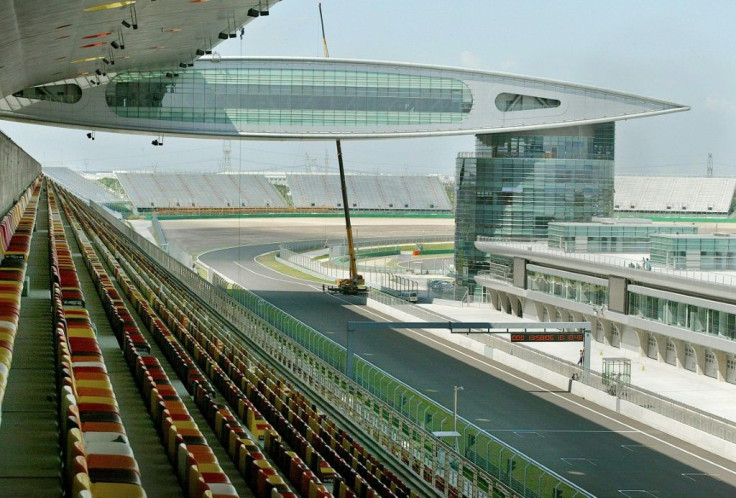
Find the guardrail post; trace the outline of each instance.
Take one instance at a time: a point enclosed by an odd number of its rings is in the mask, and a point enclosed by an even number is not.
[[[354,326],[349,321],[347,327],[346,352],[346,375],[349,379],[354,380],[353,370],[354,342]]]
[[[590,370],[591,344],[591,338],[592,328],[589,323],[588,326],[582,330],[584,330],[583,353],[584,353],[583,364],[583,383],[589,386],[590,382]]]

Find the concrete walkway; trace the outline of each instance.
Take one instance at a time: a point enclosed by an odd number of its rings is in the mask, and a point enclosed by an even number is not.
[[[631,384],[633,385],[736,423],[736,385],[691,372],[641,355],[637,352],[621,348],[617,348],[592,341],[591,362],[591,370],[601,372],[603,358],[628,358],[631,362]],[[501,322],[526,321],[491,308],[490,305],[457,307],[433,305],[419,305],[456,321]],[[581,343],[536,343],[527,346],[574,363],[578,361]],[[500,336],[508,338],[507,333]]]

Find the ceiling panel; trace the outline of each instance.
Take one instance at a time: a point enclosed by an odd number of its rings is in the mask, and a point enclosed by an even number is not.
[[[267,18],[248,16],[249,10],[267,11],[280,0],[125,0],[121,1],[99,0],[0,0],[0,95],[5,96],[27,87],[93,73],[96,69],[121,71],[126,69],[175,68],[180,63],[188,63],[197,57],[197,49],[207,50],[224,40],[217,37],[219,33],[235,34],[248,22],[267,22]],[[113,49],[113,42],[125,48]],[[123,20],[131,26],[124,27]]]

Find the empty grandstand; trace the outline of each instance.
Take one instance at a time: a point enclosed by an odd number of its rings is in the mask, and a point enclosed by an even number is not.
[[[339,211],[343,208],[339,176],[327,174],[290,174],[267,177],[263,174],[160,173],[116,172],[117,178],[132,204],[141,213],[154,211],[164,214],[225,214],[244,211],[255,212],[292,210],[321,211]],[[451,213],[452,206],[444,187],[437,176],[431,176],[348,175],[346,179],[350,208],[357,211],[396,211],[406,213]],[[275,185],[281,186],[286,183],[285,195],[281,194]]]
[[[347,175],[346,184],[351,209],[356,210],[385,211],[393,210],[406,212],[411,211],[450,212],[452,207],[443,186],[437,177],[423,176],[355,175]],[[331,209],[342,208],[342,203],[339,176],[326,174],[287,174],[287,183],[290,189],[294,208],[318,208]]]
[[[615,176],[614,211],[620,213],[685,214],[703,214],[724,216],[731,213],[733,200],[736,189],[736,178],[688,177]]]
[[[103,188],[98,184],[87,179],[71,169],[64,167],[44,167],[43,172],[55,181],[69,190],[74,192],[79,197],[88,201],[93,201],[102,204],[116,204],[124,202],[122,198]]]
[[[256,174],[235,175],[229,174],[158,173],[142,173],[116,172],[117,177],[134,206],[141,212],[156,210],[160,212],[172,211],[195,210],[199,212],[214,209],[280,209],[287,208],[288,204],[264,175]]]

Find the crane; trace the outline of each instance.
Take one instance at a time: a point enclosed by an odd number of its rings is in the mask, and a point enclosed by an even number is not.
[[[367,288],[363,276],[358,274],[355,249],[353,239],[348,200],[341,143],[339,139],[336,142],[337,155],[341,189],[343,210],[345,221],[347,246],[349,258],[349,278],[338,279],[335,284],[327,287],[326,290],[333,294],[338,293],[352,295],[363,294],[367,293]],[[325,58],[329,58],[321,5],[319,2],[319,9],[323,43],[323,49]]]

